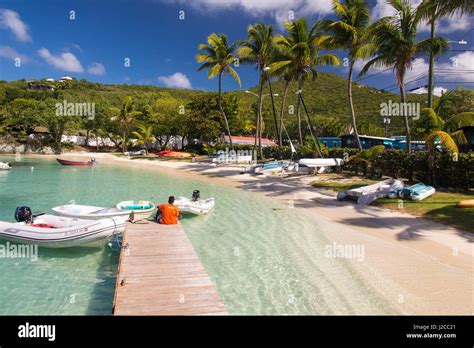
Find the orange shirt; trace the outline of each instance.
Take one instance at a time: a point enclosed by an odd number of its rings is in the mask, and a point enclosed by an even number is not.
[[[158,206],[160,210],[162,215],[161,219],[161,223],[164,224],[178,224],[178,221],[179,211],[177,207],[171,204],[162,204]]]

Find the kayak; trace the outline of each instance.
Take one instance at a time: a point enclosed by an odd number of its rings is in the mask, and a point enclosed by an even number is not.
[[[68,205],[64,205],[52,208],[53,214],[55,215],[76,218],[91,220],[96,220],[104,218],[115,217],[121,217],[125,220],[129,218],[130,212],[115,208],[108,208],[92,206],[70,204]]]
[[[146,201],[135,201],[129,200],[131,201],[123,201],[117,204],[116,207],[117,209],[131,213],[133,212],[133,220],[148,219],[152,214],[155,208],[154,202]]]
[[[474,199],[470,200],[464,200],[460,201],[457,203],[457,207],[464,208],[473,208],[474,206]]]
[[[367,205],[379,198],[385,197],[389,195],[392,191],[397,191],[403,187],[403,182],[400,180],[392,178],[378,182],[377,183],[341,192],[337,193],[337,199],[340,200],[347,198],[357,201],[357,204]]]
[[[289,164],[286,162],[272,162],[270,163],[266,163],[258,165],[254,168],[254,173],[257,174],[269,174],[278,173],[283,171],[284,166],[286,166]]]
[[[115,217],[91,221],[92,220],[79,219],[50,215],[42,215],[35,218],[31,224],[23,221],[15,223],[0,221],[0,238],[17,243],[33,244],[41,247],[52,248],[60,248],[81,246],[85,244],[90,245],[103,245],[114,235],[123,233],[125,229],[125,222],[120,218]]]

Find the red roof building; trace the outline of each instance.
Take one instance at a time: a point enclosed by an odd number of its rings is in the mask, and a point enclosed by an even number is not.
[[[254,145],[255,143],[255,137],[254,137],[233,136],[232,137],[232,143],[238,145]],[[273,141],[267,138],[262,138],[261,141],[263,147],[270,146],[277,146],[277,144]],[[229,138],[228,136],[224,136],[224,141],[225,143],[229,143]]]

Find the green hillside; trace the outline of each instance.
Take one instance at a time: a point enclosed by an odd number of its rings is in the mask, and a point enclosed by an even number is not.
[[[53,86],[56,90],[32,90],[24,79],[10,82],[0,81],[0,132],[4,133],[17,128],[18,124],[24,122],[29,123],[21,130],[27,133],[32,126],[41,125],[51,128],[50,124],[43,119],[32,121],[37,115],[51,109],[51,105],[61,101],[96,103],[96,108],[109,119],[114,114],[109,110],[121,108],[125,97],[133,97],[134,109],[141,112],[141,116],[137,117],[136,124],[153,125],[155,134],[181,134],[187,137],[200,136],[199,129],[203,126],[204,138],[210,139],[224,130],[219,112],[215,105],[215,93],[192,90],[175,89],[138,85],[111,85],[89,82],[85,80],[71,81],[66,84],[48,82],[43,80],[38,83],[48,86]],[[313,122],[321,136],[340,136],[350,124],[350,119],[347,98],[347,80],[343,77],[328,73],[320,73],[315,80],[308,79],[304,86],[304,98]],[[360,134],[384,135],[383,118],[380,114],[380,104],[390,101],[399,103],[399,95],[383,91],[357,83],[353,89],[354,101]],[[242,90],[224,93],[224,100],[231,125],[232,135],[253,135],[257,97]],[[296,111],[296,84],[292,83],[289,88],[285,111],[285,125],[292,138],[296,138],[297,131],[296,120],[296,112],[292,115],[287,112],[292,105]],[[264,100],[264,136],[274,137],[275,133],[273,116],[270,97],[266,96]],[[282,81],[272,81],[273,91],[279,94],[275,99],[277,118],[279,117],[284,85]],[[403,134],[402,117],[393,117],[388,130],[388,135]],[[85,127],[93,127],[76,122],[65,126],[65,133],[76,134],[83,131]],[[409,95],[408,101],[419,102],[422,108],[425,104],[425,95]],[[308,134],[305,115],[302,111],[304,133]],[[180,106],[191,112],[185,114],[177,113]],[[106,126],[107,134],[114,133],[114,129]],[[264,93],[270,93],[267,84]],[[251,91],[257,93],[255,86]]]

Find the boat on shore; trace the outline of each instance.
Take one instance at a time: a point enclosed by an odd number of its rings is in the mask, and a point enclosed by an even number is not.
[[[153,202],[144,200],[138,201],[128,200],[130,201],[123,201],[117,204],[116,207],[119,210],[128,212],[132,221],[147,219],[151,216],[155,209],[155,205]]]
[[[403,187],[399,192],[399,197],[402,198],[410,198],[411,200],[418,201],[422,200],[434,194],[436,190],[435,189],[434,187],[425,185],[424,183],[419,183],[408,187]]]
[[[361,205],[367,205],[379,198],[386,197],[388,196],[390,192],[397,191],[403,188],[403,183],[401,180],[390,178],[391,179],[384,180],[371,185],[363,186],[358,188],[352,189],[346,191],[340,192],[336,195],[338,200],[343,200],[347,198],[354,200]]]
[[[0,162],[0,170],[10,170],[12,168],[10,164],[8,163]]]
[[[36,217],[32,217],[31,220],[23,220],[15,223],[0,221],[0,238],[6,240],[16,243],[31,244],[47,248],[58,248],[75,247],[85,245],[104,245],[113,236],[123,233],[125,229],[125,222],[123,218],[117,217],[107,218],[94,221],[90,220],[71,218],[52,215],[43,215]]]
[[[253,171],[256,174],[272,174],[279,173],[283,171],[284,167],[288,165],[288,162],[285,162],[282,161],[278,162],[273,162],[256,165]]]
[[[96,160],[93,158],[91,160],[87,161],[75,161],[56,158],[57,161],[62,165],[81,166],[92,166],[95,164],[97,164]]]
[[[307,166],[308,167],[325,167],[340,166],[344,164],[343,160],[339,158],[303,158],[298,161],[298,164]]]
[[[121,217],[125,220],[129,218],[131,212],[120,209],[114,207],[110,208],[91,206],[72,204],[68,204],[52,208],[53,214],[59,216],[69,217],[83,219],[92,220],[96,220],[105,218],[116,217]]]

